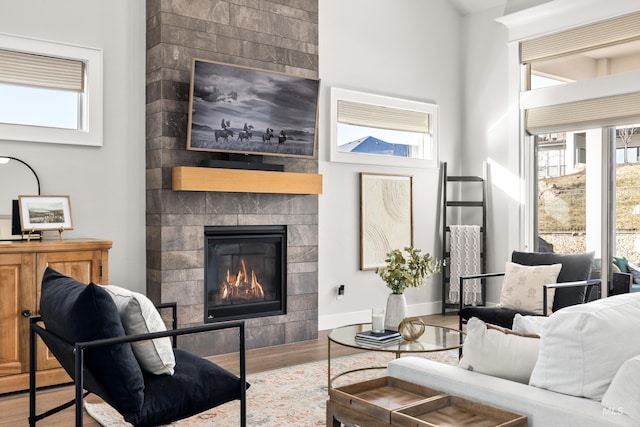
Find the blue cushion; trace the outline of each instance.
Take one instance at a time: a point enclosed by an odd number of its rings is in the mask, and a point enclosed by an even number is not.
[[[512,262],[528,266],[547,265],[561,263],[562,267],[557,279],[558,283],[581,281],[589,279],[593,262],[594,252],[579,254],[567,254],[547,253],[525,252],[514,251],[512,254]],[[556,289],[553,304],[552,310],[555,311],[568,306],[585,303],[586,286],[561,289]]]
[[[48,267],[43,277],[41,292],[40,311],[46,329],[70,343],[80,342],[121,336],[125,335],[115,303],[108,293],[94,284],[85,285]],[[108,394],[107,399],[122,413],[137,413],[142,408],[144,397],[144,377],[129,343],[85,350],[85,365]],[[75,368],[67,362],[62,366],[73,377]]]
[[[613,257],[613,264],[614,264],[619,268],[622,273],[629,273],[629,267],[628,269],[629,264],[627,259],[624,257]]]

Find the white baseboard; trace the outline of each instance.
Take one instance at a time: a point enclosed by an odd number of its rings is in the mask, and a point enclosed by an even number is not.
[[[334,329],[334,328],[351,324],[362,323],[367,323],[371,322],[371,310],[361,310],[350,312],[340,313],[336,314],[320,315],[318,319],[318,330],[321,331]],[[413,304],[408,305],[408,311],[410,316],[420,316],[441,313],[441,302],[431,302],[427,303]]]

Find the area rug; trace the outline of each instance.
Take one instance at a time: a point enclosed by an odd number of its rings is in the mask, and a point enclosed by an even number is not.
[[[291,427],[326,426],[325,408],[328,397],[327,380],[327,361],[319,361],[248,375],[247,379],[251,386],[247,392],[247,425],[252,426]],[[189,418],[170,424],[171,427],[239,426],[239,401],[233,401]],[[345,371],[366,367],[385,366],[393,358],[393,354],[369,352],[355,355],[332,359],[331,368],[332,376]],[[104,402],[96,403],[85,402],[85,407],[90,416],[104,427],[126,427],[131,425],[123,420],[119,413]],[[334,387],[357,382],[386,375],[386,369],[375,369],[354,372],[337,378]],[[420,356],[444,363],[458,364],[458,350],[441,352],[425,353]]]

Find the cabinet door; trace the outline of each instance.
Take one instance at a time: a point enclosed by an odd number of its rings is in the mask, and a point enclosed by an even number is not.
[[[73,278],[82,283],[87,284],[91,282],[98,284],[102,282],[103,255],[103,251],[99,250],[89,250],[85,251],[54,252],[37,254],[37,292],[38,310],[39,312],[40,291],[40,287],[46,266],[49,266],[62,274]],[[42,341],[39,341],[39,346],[37,352],[37,369],[39,370],[55,368],[60,366],[58,362]],[[106,258],[106,251],[104,255]]]
[[[36,311],[34,266],[35,254],[5,254],[0,256],[0,376],[19,374],[29,371],[28,347],[29,327],[29,316]]]

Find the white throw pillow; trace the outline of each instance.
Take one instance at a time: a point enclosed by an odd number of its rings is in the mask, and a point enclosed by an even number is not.
[[[543,315],[543,298],[544,290],[543,285],[556,283],[558,275],[562,267],[562,264],[558,264],[534,266],[527,266],[518,264],[511,262],[507,262],[505,268],[505,276],[503,282],[499,306],[516,310],[521,310]],[[551,313],[555,289],[548,290],[548,313]]]
[[[467,322],[467,334],[463,345],[462,356],[458,366],[464,369],[527,384],[537,359],[540,337],[520,334],[497,326],[486,324],[477,318],[473,317]]]
[[[640,354],[640,341],[633,334],[631,325],[640,325],[640,293],[630,293],[601,299],[589,303],[566,307],[552,314],[544,325],[541,337],[538,359],[530,380],[530,385],[570,395],[598,400],[602,399],[614,376],[622,364],[630,358]]]
[[[640,406],[639,402],[640,396],[640,354],[626,361],[618,371],[614,377],[601,402],[603,407],[610,409],[612,414],[624,413],[640,423]]]
[[[516,313],[513,321],[512,330],[518,332],[526,334],[530,334],[541,335],[542,329],[544,325],[549,318],[545,316],[524,316],[518,313]]]
[[[156,332],[166,331],[166,327],[160,315],[154,305],[146,296],[114,285],[102,286],[112,297],[117,307],[126,335],[132,335]],[[173,351],[171,339],[167,337],[131,343],[134,354],[142,369],[156,375],[165,374],[174,375],[175,357]]]

